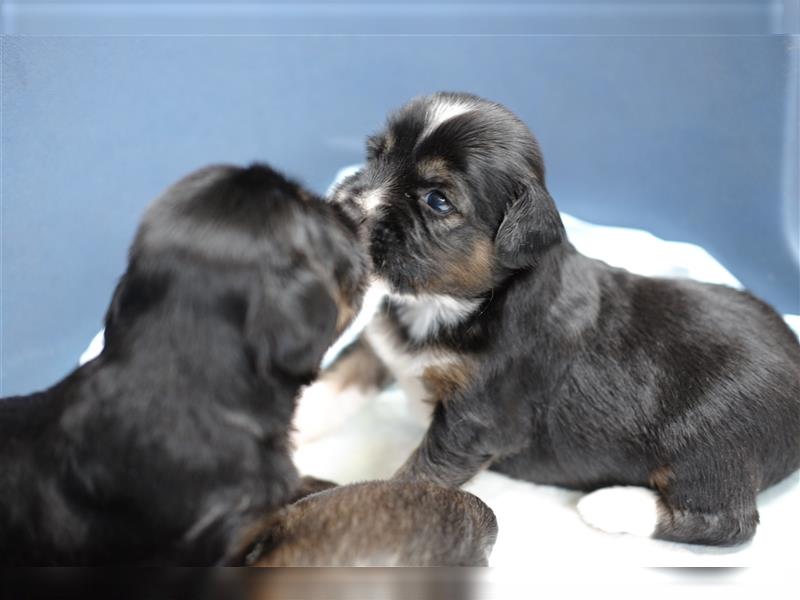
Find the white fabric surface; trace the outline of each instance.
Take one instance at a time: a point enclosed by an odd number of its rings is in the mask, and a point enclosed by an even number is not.
[[[760,525],[753,542],[733,549],[720,549],[671,543],[623,534],[609,534],[591,528],[582,521],[574,507],[582,493],[518,481],[486,470],[477,476],[464,487],[483,499],[496,513],[500,531],[490,562],[492,566],[530,567],[536,564],[591,564],[595,566],[715,566],[794,565],[797,559],[797,542],[800,538],[800,473],[759,495]],[[390,388],[357,412],[340,427],[313,441],[304,443],[296,449],[295,460],[302,473],[345,483],[387,477],[403,462],[422,437],[425,429],[411,413],[404,397],[396,388]],[[696,245],[662,240],[645,231],[594,225],[562,213],[569,238],[580,252],[636,273],[651,276],[688,277],[702,281],[741,287],[736,278],[704,250]],[[328,363],[366,324],[380,299],[376,291],[368,294],[363,312],[325,356]],[[81,364],[96,355],[102,347],[102,330],[81,358]],[[787,322],[800,334],[800,316],[786,315]],[[340,172],[337,181],[355,170],[351,167]],[[336,397],[331,397],[331,413],[336,413]]]

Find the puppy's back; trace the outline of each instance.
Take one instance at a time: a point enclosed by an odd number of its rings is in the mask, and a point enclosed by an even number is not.
[[[493,511],[479,499],[466,492],[423,482],[399,482],[382,481],[355,484],[327,490],[311,495],[284,509],[264,541],[256,566],[485,566],[497,535],[497,524]]]

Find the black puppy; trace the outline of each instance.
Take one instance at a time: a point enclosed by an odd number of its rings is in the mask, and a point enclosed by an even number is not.
[[[385,304],[354,346],[321,378],[341,388],[356,385],[377,389],[391,374],[409,391],[432,401],[432,421],[425,438],[396,477],[460,485],[485,466],[527,480],[585,490],[617,485],[643,486],[656,490],[659,510],[653,533],[659,538],[693,543],[731,545],[750,539],[757,526],[756,494],[800,467],[800,344],[772,308],[746,292],[688,281],[640,277],[580,255],[567,240],[559,214],[545,186],[544,166],[538,145],[527,127],[503,106],[470,95],[441,93],[412,101],[390,117],[385,130],[369,139],[365,168],[339,185],[333,200],[360,220],[377,277],[390,289]]]
[[[290,457],[288,437],[297,391],[315,376],[323,353],[360,307],[368,267],[354,224],[338,207],[326,203],[264,165],[244,169],[222,165],[203,169],[178,182],[148,209],[131,248],[128,269],[117,287],[106,318],[105,347],[99,356],[44,393],[0,400],[0,564],[239,564],[245,559],[273,564],[484,565],[498,532],[493,513],[480,500],[464,492],[427,485],[368,483],[315,493],[332,485],[312,478],[299,479]]]
[[[264,165],[247,168],[216,166],[198,170],[173,186],[147,210],[130,251],[128,268],[117,287],[106,316],[105,347],[101,355],[42,393],[0,400],[0,564],[64,564],[149,563],[210,564],[234,560],[272,513],[297,495],[300,480],[289,455],[288,434],[298,388],[314,377],[323,353],[360,305],[366,265],[352,222],[339,209],[316,198]]]

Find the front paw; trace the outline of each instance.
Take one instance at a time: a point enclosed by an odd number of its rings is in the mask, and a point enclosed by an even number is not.
[[[658,519],[658,495],[653,491],[643,487],[625,486],[614,487],[602,488],[582,497],[577,504],[577,509],[582,519],[590,526],[609,533],[626,533],[649,538],[654,533]]]

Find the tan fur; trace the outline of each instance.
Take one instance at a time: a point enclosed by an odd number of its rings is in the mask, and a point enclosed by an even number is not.
[[[477,238],[469,249],[466,249],[466,256],[462,259],[446,261],[446,265],[439,278],[439,282],[429,285],[431,289],[441,289],[449,293],[456,293],[466,296],[483,293],[492,288],[495,274],[495,264],[494,247],[492,241],[487,238]]]
[[[455,394],[464,391],[469,386],[472,376],[472,367],[465,361],[459,361],[459,362],[446,365],[429,367],[423,372],[422,380],[426,388],[431,393],[431,400],[436,402],[445,400]]]
[[[477,498],[463,491],[441,487],[430,483],[369,482],[335,488],[310,495],[280,512],[261,545],[250,557],[252,566],[475,566],[484,565],[496,535],[496,522],[491,510]]]
[[[662,493],[664,493],[670,482],[673,476],[672,468],[668,465],[664,465],[654,470],[650,473],[649,482],[652,487]]]
[[[389,383],[389,376],[386,368],[369,344],[363,339],[346,354],[338,358],[334,364],[322,374],[322,378],[331,383],[338,392],[350,387],[355,387],[364,391],[381,389]]]
[[[343,294],[340,292],[335,295],[335,302],[337,306],[338,313],[336,325],[336,334],[338,335],[342,333],[353,320],[357,314],[359,307],[355,304]]]
[[[423,179],[430,180],[443,179],[441,180],[449,179],[451,175],[451,171],[444,159],[436,157],[423,159],[418,166],[418,172]]]

